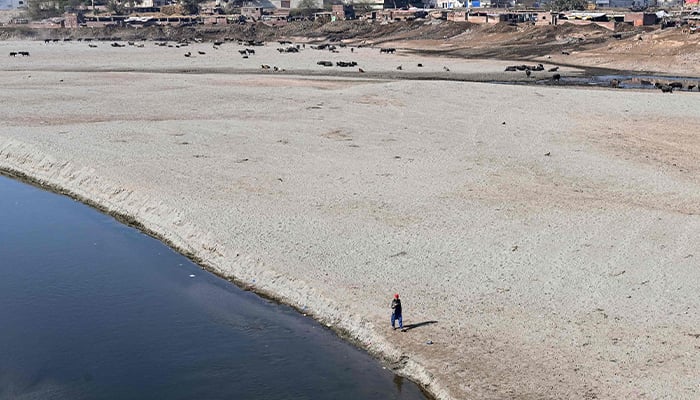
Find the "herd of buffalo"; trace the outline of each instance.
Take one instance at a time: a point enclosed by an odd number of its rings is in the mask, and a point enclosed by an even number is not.
[[[521,64],[517,65],[510,65],[505,68],[505,72],[524,72],[528,78],[533,77],[531,73],[543,71],[553,73],[547,78],[552,82],[558,82],[562,79],[558,72],[558,65],[547,69],[542,63],[534,65]],[[700,83],[686,84],[678,81],[666,82],[653,82],[649,80],[641,79],[641,86],[654,87],[664,93],[671,93],[675,90],[683,90],[692,91],[696,88],[700,92]],[[251,46],[237,50],[244,59],[256,53],[252,46],[264,46],[266,42],[254,40],[238,40],[238,44],[242,46]],[[306,44],[294,44],[290,41],[280,40],[279,44],[284,47],[276,48],[280,54],[297,53],[306,48]],[[89,47],[98,47],[91,41],[112,41],[110,47],[127,47],[119,42],[121,38],[111,38],[79,38],[74,40],[88,42]],[[334,61],[323,60],[317,62],[317,65],[328,67],[334,66],[343,68],[352,67],[358,67],[358,63],[354,61]],[[339,53],[338,48],[348,46],[344,44],[320,44],[308,46],[314,50],[324,50],[335,53]],[[182,40],[174,44],[169,44],[167,39],[158,39],[154,42],[157,46],[180,47],[188,46],[189,40]],[[25,57],[31,56],[29,51],[13,51],[8,54],[12,57],[20,56]],[[624,86],[620,79],[610,79],[609,86],[613,88],[620,88]],[[227,38],[213,42],[213,48],[218,49],[224,42],[235,40],[231,38]],[[383,47],[379,49],[380,54],[394,54],[397,49]],[[278,71],[283,71],[283,69],[262,64],[262,68]],[[45,44],[56,43],[62,39],[43,39]],[[145,45],[128,42],[129,46],[142,47]],[[185,52],[184,57],[192,57],[192,52]],[[193,39],[194,42],[201,43],[202,39]],[[396,70],[403,70],[402,66],[398,66]],[[358,68],[358,72],[364,72],[363,68]],[[61,41],[71,41],[72,39],[66,38]],[[198,51],[199,56],[207,53]],[[446,67],[442,67],[446,71],[451,71]],[[355,50],[352,46],[351,53]],[[417,66],[422,67],[422,63]]]

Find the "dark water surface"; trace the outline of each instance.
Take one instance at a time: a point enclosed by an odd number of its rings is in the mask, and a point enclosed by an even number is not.
[[[417,386],[382,368],[375,360],[336,337],[332,332],[289,308],[262,299],[204,271],[163,244],[103,214],[70,199],[0,176],[0,399],[426,399]]]

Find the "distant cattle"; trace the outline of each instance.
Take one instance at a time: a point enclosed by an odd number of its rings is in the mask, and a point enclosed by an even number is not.
[[[394,48],[380,48],[380,53],[392,54],[396,52],[396,49]]]
[[[667,85],[675,89],[682,89],[684,85],[682,84],[684,83],[679,82],[675,81],[677,82],[672,82]]]
[[[673,87],[669,85],[660,85],[659,89],[660,88],[662,92],[663,93],[672,93],[673,91]]]
[[[337,63],[336,61],[336,66],[341,67],[354,67],[358,65],[357,62],[353,61],[347,62],[342,61],[338,61]]]
[[[277,48],[277,51],[281,53],[297,53],[299,52],[299,48],[294,46],[288,46],[290,47],[282,48]]]
[[[552,81],[557,82],[559,82],[561,78],[561,75],[558,73],[556,73],[552,75]]]
[[[318,60],[317,65],[319,65],[327,67],[331,67],[333,66],[333,62],[329,61],[319,61]]]

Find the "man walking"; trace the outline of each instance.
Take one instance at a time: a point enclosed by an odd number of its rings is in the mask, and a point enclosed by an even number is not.
[[[395,325],[395,321],[398,319],[399,329],[403,329],[402,316],[402,309],[401,302],[399,298],[399,294],[395,294],[393,299],[391,303],[392,314],[391,315],[391,324],[393,329],[396,329]]]

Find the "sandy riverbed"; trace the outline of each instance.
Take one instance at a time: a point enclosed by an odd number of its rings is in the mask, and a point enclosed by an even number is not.
[[[93,49],[82,43],[1,42],[0,51],[29,50],[31,58],[4,57],[1,66],[0,169],[22,173],[115,212],[129,215],[175,246],[203,260],[205,267],[295,306],[347,335],[400,373],[414,378],[439,399],[593,399],[650,398],[688,399],[700,397],[700,348],[697,286],[700,281],[700,208],[698,114],[700,94],[681,92],[666,96],[654,91],[591,90],[545,86],[508,86],[467,82],[393,79],[398,64],[408,73],[442,75],[444,66],[461,74],[499,74],[509,62],[447,60],[401,55],[380,56],[377,49],[323,53],[278,54],[271,45],[244,61],[233,43],[214,51],[208,43],[180,49],[153,46],[111,48],[105,42]],[[316,60],[356,60],[367,73],[348,71],[321,77]],[[394,292],[402,294],[408,333],[389,329],[389,303]],[[261,71],[260,63],[286,69],[284,75]],[[207,53],[186,59],[184,51]]]

